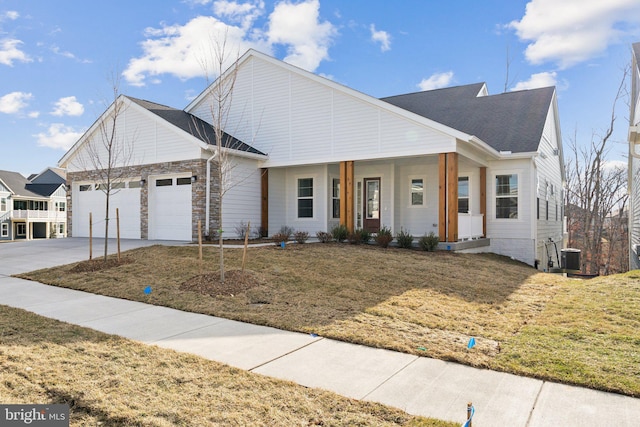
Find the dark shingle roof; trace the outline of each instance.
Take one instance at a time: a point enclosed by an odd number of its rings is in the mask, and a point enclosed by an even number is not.
[[[475,135],[497,151],[526,152],[535,152],[538,148],[555,89],[551,87],[520,91],[509,92],[497,95],[477,96],[483,83],[381,98],[384,101],[432,120],[471,135]]]
[[[181,110],[152,102],[131,97],[127,97],[132,101],[163,119],[173,125],[194,136],[207,144],[215,144],[215,133],[213,127],[209,124],[193,115]],[[262,152],[230,135],[225,132],[223,138],[223,147],[249,153],[264,155]]]
[[[48,197],[59,188],[63,184],[32,184],[22,175],[20,173],[0,170],[0,180],[2,180],[16,196],[37,198]]]

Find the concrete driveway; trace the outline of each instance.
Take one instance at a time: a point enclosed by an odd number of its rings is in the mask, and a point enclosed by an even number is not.
[[[89,238],[65,238],[63,239],[55,239],[23,240],[4,243],[0,243],[0,276],[7,276],[70,263],[88,259],[89,255]],[[158,244],[169,245],[183,245],[189,242],[175,242],[123,239],[121,243],[121,250],[125,251],[131,249]],[[93,257],[100,257],[104,250],[104,239],[93,238]],[[109,239],[108,246],[109,253],[115,253],[117,249],[116,239]]]

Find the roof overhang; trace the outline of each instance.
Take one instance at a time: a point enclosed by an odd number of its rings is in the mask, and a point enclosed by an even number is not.
[[[251,153],[249,152],[222,147],[222,151],[226,154],[232,155],[238,157],[261,161],[265,161],[268,160],[268,155],[263,154]],[[206,144],[203,148],[213,153],[217,151],[218,146],[211,144]]]

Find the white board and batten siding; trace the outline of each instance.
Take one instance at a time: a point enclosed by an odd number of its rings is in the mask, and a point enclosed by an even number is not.
[[[264,167],[276,167],[306,164],[332,163],[344,160],[384,159],[395,157],[455,151],[456,142],[455,138],[425,124],[425,119],[412,115],[383,102],[300,70],[294,71],[280,64],[275,64],[258,57],[251,57],[242,63],[239,69],[227,129],[241,140],[250,141],[253,146],[270,156]],[[208,100],[205,96],[198,104],[191,106],[190,112],[206,120],[210,120]]]
[[[239,158],[234,157],[230,159],[233,164],[233,173],[229,181],[229,185],[223,199],[223,223],[224,237],[238,237],[237,229],[242,222],[246,225],[250,223],[251,227],[251,231],[256,230],[261,224],[261,170],[255,160]]]
[[[535,199],[532,195],[535,188],[533,180],[533,164],[531,159],[515,159],[513,160],[503,160],[490,162],[487,172],[487,237],[491,239],[491,252],[508,256],[532,265],[535,258],[535,235],[531,225],[535,220],[535,206],[531,204]],[[510,175],[516,174],[518,178],[518,211],[517,218],[496,218],[496,175]]]
[[[120,157],[119,162],[115,167],[130,165],[141,165],[194,159],[201,157],[201,149],[197,144],[190,140],[190,136],[161,119],[154,114],[131,101],[125,99],[127,106],[121,113],[117,120],[117,132],[118,144],[125,148],[125,154]],[[104,159],[107,153],[103,143],[103,137],[98,127],[86,137],[87,138],[73,155],[66,163],[68,173],[94,169],[91,159],[91,155],[87,149],[87,144],[92,144],[96,152]]]
[[[558,139],[559,131],[556,127],[554,118],[555,112],[555,103],[553,103],[548,113],[537,155],[535,159],[535,183],[534,204],[536,239],[536,259],[541,260],[541,268],[547,268],[548,255],[552,255],[554,263],[558,263],[554,248],[553,252],[548,245],[549,239],[556,243],[558,250],[562,248],[563,234],[563,199],[562,152]],[[537,203],[538,198],[540,206],[538,212]]]

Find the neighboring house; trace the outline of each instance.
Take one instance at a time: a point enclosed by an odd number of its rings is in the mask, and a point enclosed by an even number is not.
[[[66,237],[67,227],[65,175],[64,171],[56,168],[48,168],[39,174],[31,176],[31,181],[17,172],[0,171],[0,240],[7,240],[43,238]]]
[[[632,59],[631,78],[632,82],[630,104],[629,152],[628,179],[630,199],[629,212],[629,240],[630,248],[629,269],[640,269],[640,42],[632,44]]]
[[[555,88],[547,88],[489,96],[483,83],[377,99],[252,50],[239,58],[232,106],[225,130],[238,139],[227,147],[234,163],[235,186],[225,195],[223,206],[225,237],[242,221],[261,226],[273,235],[284,225],[309,232],[326,231],[341,222],[350,229],[362,228],[375,232],[384,226],[396,233],[402,228],[417,236],[432,232],[438,234],[445,248],[497,252],[545,268],[547,241],[562,242],[564,169]],[[211,138],[203,137],[197,126],[211,122],[210,86],[182,111],[122,96],[126,117],[121,123],[121,135],[127,135],[133,145],[131,179],[119,194],[131,189],[131,196],[115,203],[128,213],[128,238],[193,240],[196,236],[198,219],[206,229],[217,229],[214,199],[209,207],[206,196],[217,183],[208,179],[207,166],[217,167]],[[99,137],[98,126],[108,118],[113,105],[61,160],[60,166],[66,168],[71,200],[69,224],[72,235],[87,235],[87,213],[104,211],[103,195],[94,197],[96,184],[92,170],[81,167],[87,144]]]

